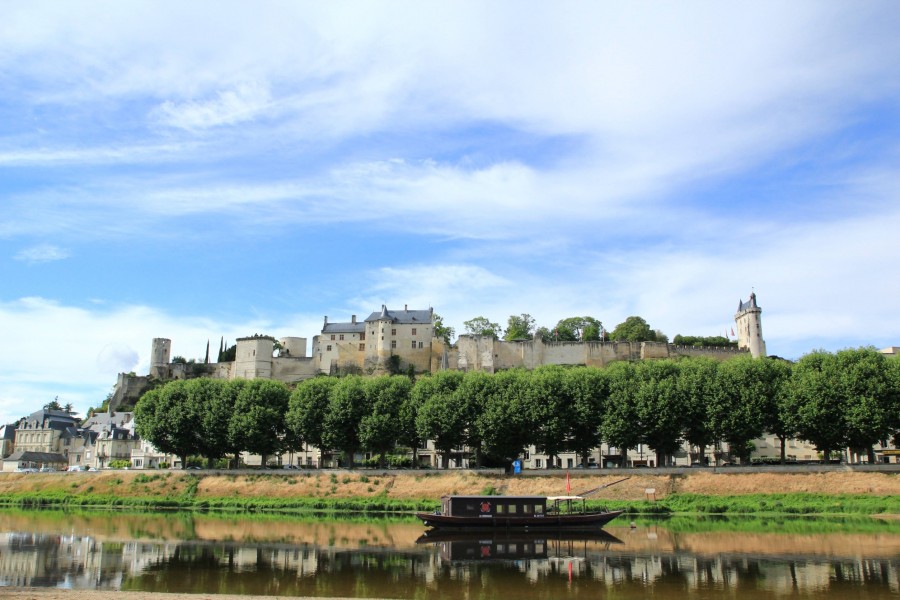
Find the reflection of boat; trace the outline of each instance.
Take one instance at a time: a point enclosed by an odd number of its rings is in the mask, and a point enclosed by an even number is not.
[[[481,532],[444,530],[430,530],[416,540],[416,544],[432,544],[439,548],[442,557],[449,560],[506,560],[572,558],[580,552],[579,547],[584,545],[585,551],[588,544],[600,544],[607,548],[613,544],[623,544],[621,540],[603,530],[587,531],[547,530],[536,532],[522,530]]]
[[[593,531],[577,531],[565,530],[532,532],[517,530],[484,532],[432,529],[427,531],[416,540],[416,544],[424,544],[442,542],[464,542],[468,541],[490,539],[497,541],[525,541],[538,539],[564,541],[584,541],[611,544],[624,544],[622,540],[602,529]]]
[[[590,531],[599,529],[622,513],[622,511],[589,511],[585,509],[585,498],[581,496],[546,497],[542,496],[444,496],[441,500],[442,509],[433,513],[416,513],[417,517],[427,526],[435,528],[447,528],[465,530],[492,530],[503,529],[540,530],[573,530]],[[573,510],[573,501],[576,505],[581,501],[581,510]]]

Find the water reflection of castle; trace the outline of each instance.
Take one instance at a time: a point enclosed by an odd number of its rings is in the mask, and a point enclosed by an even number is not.
[[[447,541],[396,551],[382,547],[340,548],[301,544],[261,544],[214,542],[101,542],[89,536],[0,533],[0,586],[52,587],[209,593],[240,589],[245,593],[291,595],[356,595],[354,586],[363,584],[370,594],[393,597],[411,597],[423,584],[443,596],[467,595],[479,581],[496,579],[509,588],[510,597],[538,583],[552,593],[556,586],[575,586],[590,591],[626,586],[701,592],[708,590],[752,591],[822,598],[823,589],[833,596],[858,595],[861,585],[886,595],[900,593],[900,558],[778,556],[737,554],[697,554],[681,550],[669,551],[629,550],[627,543],[620,545],[594,540],[517,540],[514,553],[508,539],[467,541],[455,551],[441,548]],[[502,560],[459,560],[486,547],[505,556]],[[525,546],[537,554],[522,553]]]

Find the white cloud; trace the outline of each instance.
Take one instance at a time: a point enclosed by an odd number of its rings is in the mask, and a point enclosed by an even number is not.
[[[124,372],[148,373],[151,342],[154,337],[166,337],[172,339],[172,355],[203,360],[208,340],[213,354],[217,351],[220,335],[232,344],[236,338],[259,332],[267,332],[277,337],[288,336],[310,337],[322,328],[319,320],[295,315],[284,324],[274,324],[268,320],[249,316],[241,322],[220,322],[203,315],[172,315],[155,308],[144,306],[122,306],[110,308],[92,305],[90,309],[71,306],[43,298],[31,297],[0,303],[0,329],[17,343],[0,345],[0,402],[0,423],[35,411],[58,394],[62,403],[72,402],[81,413],[91,406],[99,406],[116,381],[116,373]],[[319,328],[312,331],[285,329],[295,325],[308,327],[314,323]]]
[[[241,84],[232,89],[218,92],[213,99],[207,101],[165,102],[156,109],[155,114],[160,121],[167,125],[190,130],[203,129],[225,125],[232,125],[254,119],[271,105],[271,97],[266,87],[256,84]]]
[[[13,257],[17,260],[32,264],[56,261],[68,258],[70,255],[69,251],[50,244],[40,244],[20,251]]]

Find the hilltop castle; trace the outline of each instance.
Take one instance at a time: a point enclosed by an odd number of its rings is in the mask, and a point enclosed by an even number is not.
[[[761,312],[753,292],[747,302],[740,301],[735,320],[738,332],[738,348],[718,348],[687,346],[656,342],[548,342],[541,339],[506,341],[489,336],[461,335],[452,347],[434,336],[433,310],[390,309],[385,305],[361,321],[353,314],[348,322],[331,322],[325,317],[321,333],[313,338],[311,355],[307,357],[307,339],[300,337],[285,337],[277,340],[271,336],[258,334],[237,339],[234,360],[213,363],[171,362],[171,339],[155,337],[152,342],[150,376],[163,379],[184,379],[201,376],[226,379],[245,378],[264,378],[293,383],[324,374],[350,373],[371,374],[406,372],[436,372],[440,370],[478,370],[491,373],[510,368],[535,368],[542,365],[583,365],[601,367],[615,361],[657,359],[684,356],[708,356],[721,361],[747,352],[754,357],[767,356],[761,328]],[[113,408],[139,398],[148,378],[120,374],[112,402]]]

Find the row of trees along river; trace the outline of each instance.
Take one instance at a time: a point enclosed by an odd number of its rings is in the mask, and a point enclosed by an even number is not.
[[[379,456],[380,466],[431,439],[442,455],[445,468],[451,452],[464,445],[472,450],[479,465],[506,465],[531,445],[551,457],[565,451],[577,453],[586,464],[590,451],[604,442],[617,449],[631,449],[642,443],[657,453],[659,465],[665,465],[684,440],[696,451],[725,441],[744,463],[752,450],[752,440],[767,432],[780,438],[784,461],[786,439],[807,439],[824,455],[845,447],[867,451],[873,462],[872,446],[897,435],[900,428],[900,359],[889,359],[872,348],[812,352],[793,363],[779,359],[736,358],[721,362],[703,358],[614,363],[604,368],[545,366],[532,371],[512,370],[495,373],[445,371],[412,379],[404,375],[319,377],[298,383],[294,389],[274,380],[219,380],[206,378],[172,381],[145,394],[135,408],[137,433],[163,451],[183,458],[202,455],[211,461],[246,451],[268,458],[279,453],[302,450],[305,444],[341,451],[350,467],[355,453],[364,450]]]

